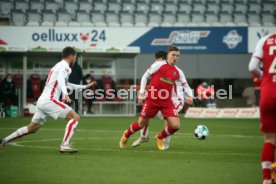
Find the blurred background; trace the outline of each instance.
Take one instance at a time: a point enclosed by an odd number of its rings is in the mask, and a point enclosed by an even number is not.
[[[203,104],[195,101],[195,106],[210,108],[226,108],[257,107],[261,80],[252,75],[248,70],[248,64],[257,42],[260,38],[276,31],[275,22],[275,0],[133,0],[4,0],[0,0],[0,70],[1,116],[29,116],[34,112],[35,104],[42,91],[49,71],[54,64],[61,60],[61,50],[67,46],[74,46],[78,52],[77,66],[73,68],[73,72],[70,80],[75,83],[85,84],[93,80],[97,81],[97,86],[91,90],[101,89],[105,91],[109,89],[128,89],[134,84],[138,90],[141,77],[146,70],[155,60],[154,53],[161,50],[166,51],[168,46],[173,44],[180,48],[181,58],[177,66],[183,70],[191,87],[197,96],[197,88],[203,84],[208,87],[214,85],[214,93],[220,89],[224,89],[231,94],[232,99],[215,99],[211,102]],[[80,92],[75,95],[80,97],[71,104],[83,116],[134,116],[139,110],[134,99],[121,99],[116,97],[110,100],[106,94],[100,98],[86,99]]]

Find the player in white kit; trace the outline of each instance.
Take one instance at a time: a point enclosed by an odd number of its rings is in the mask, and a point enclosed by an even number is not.
[[[185,97],[184,90],[182,84],[176,81],[174,85],[174,90],[172,94],[172,100],[175,106],[175,109],[179,112],[181,111],[185,103],[184,95]],[[135,147],[140,145],[141,143],[150,141],[149,140],[149,134],[148,136],[149,129],[149,128],[150,127],[146,126],[140,130],[140,136],[137,140],[133,142],[132,146]],[[160,52],[156,52],[155,55],[156,61],[162,60],[166,60],[167,58],[167,53],[163,51],[158,51]],[[168,149],[171,136],[169,136],[164,139],[164,145],[165,149]],[[167,126],[167,122],[166,119],[163,118],[162,113],[159,111],[157,115],[159,118],[163,120],[164,119],[164,123],[165,127]],[[189,92],[192,93],[192,91],[189,86]]]
[[[36,109],[30,124],[26,126],[20,128],[13,133],[2,140],[0,140],[0,149],[4,147],[6,143],[10,142],[14,140],[29,134],[35,133],[46,121],[48,115],[55,119],[59,118],[63,118],[68,122],[65,130],[65,134],[61,145],[60,146],[59,151],[62,153],[68,152],[69,153],[74,153],[78,151],[71,147],[69,143],[72,137],[80,119],[79,115],[70,107],[63,102],[72,102],[68,95],[67,87],[71,87],[74,89],[82,89],[89,88],[95,84],[95,82],[92,82],[86,85],[78,85],[67,82],[71,72],[71,68],[74,64],[76,60],[76,52],[74,48],[70,47],[65,47],[62,52],[62,60],[55,65],[50,71],[43,91],[37,102]],[[59,100],[62,93],[62,101]]]

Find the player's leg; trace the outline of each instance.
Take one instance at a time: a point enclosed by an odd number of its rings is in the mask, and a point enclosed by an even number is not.
[[[134,133],[146,126],[147,126],[150,118],[152,118],[156,115],[159,110],[159,106],[155,105],[148,101],[147,100],[144,104],[139,117],[138,122],[133,122],[127,130],[125,130],[121,138],[119,145],[121,149],[125,148],[129,137]]]
[[[70,145],[71,138],[72,138],[76,128],[80,119],[79,115],[73,110],[71,109],[67,114],[65,118],[68,123],[67,123],[66,127],[65,132],[62,143],[59,150],[60,150],[61,153],[67,152],[74,153],[72,152],[77,152],[77,150],[72,148]]]
[[[66,127],[64,137],[59,149],[61,153],[66,152],[72,153],[77,152],[77,150],[72,148],[71,147],[69,143],[74,133],[76,127],[80,118],[78,114],[70,107],[66,104],[57,100],[52,100],[45,103],[44,102],[43,107],[41,107],[45,113],[55,119],[61,118],[66,120],[68,122]]]
[[[172,136],[168,136],[163,139],[164,147],[165,149],[169,149],[169,145],[171,137]],[[167,127],[168,126],[168,122],[167,119],[164,119],[164,127]]]
[[[271,180],[271,172],[272,164],[274,160],[274,152],[276,140],[276,134],[274,133],[268,133],[264,134],[264,144],[263,146],[261,159],[262,163],[262,169],[263,179],[264,183],[266,183]]]
[[[134,133],[138,131],[142,128],[148,125],[149,119],[147,118],[139,117],[138,122],[133,122],[129,127],[127,130],[125,130],[121,138],[119,145],[121,149],[124,149],[126,146],[128,140],[130,136]]]
[[[165,138],[172,135],[177,131],[179,130],[180,126],[180,122],[178,117],[168,117],[166,118],[168,123],[168,124],[162,131],[158,133],[155,137],[157,141],[157,146],[159,150],[165,150],[164,142],[164,138]]]
[[[149,140],[148,132],[149,130],[149,126],[147,125],[141,129],[140,130],[140,136],[137,140],[132,143],[132,147],[136,147],[140,145],[141,143],[148,142]]]
[[[26,126],[24,126],[18,129],[14,132],[0,141],[0,149],[4,147],[5,144],[22,137],[27,135],[30,134],[34,133],[46,122],[46,118],[47,118],[46,114],[39,110],[37,106],[36,109],[34,116],[33,116],[30,124]]]
[[[8,143],[22,137],[27,135],[30,134],[35,133],[41,126],[42,125],[31,122],[29,125],[25,126],[22,127],[18,129],[14,132],[0,141],[0,149],[4,147],[6,143]]]
[[[273,100],[275,99],[270,98],[270,95],[265,95],[261,97],[260,104],[261,125],[261,130],[264,134],[264,144],[263,144],[261,160],[262,170],[263,179],[264,183],[269,183],[271,180],[271,170],[272,164],[274,161],[274,151],[276,143],[276,121],[275,123],[276,117],[276,101]]]

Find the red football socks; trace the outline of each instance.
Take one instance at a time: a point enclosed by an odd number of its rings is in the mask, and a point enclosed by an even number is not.
[[[129,138],[131,134],[132,134],[141,129],[141,128],[138,123],[139,122],[133,122],[130,126],[125,133],[125,137]]]
[[[158,138],[161,139],[166,138],[166,137],[174,134],[178,129],[173,129],[170,125],[168,126],[164,129],[158,134]]]
[[[263,180],[270,180],[271,178],[271,164],[273,163],[274,159],[274,150],[275,146],[273,144],[269,143],[264,143],[263,149],[262,152],[262,156],[261,158],[262,164]]]

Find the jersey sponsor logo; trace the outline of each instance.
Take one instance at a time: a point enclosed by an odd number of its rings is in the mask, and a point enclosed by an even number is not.
[[[173,85],[175,83],[171,80],[166,78],[161,77],[160,80],[169,84]]]
[[[184,30],[182,31],[172,31],[169,36],[168,38],[157,38],[152,41],[151,45],[158,45],[162,46],[163,45],[180,44],[198,44],[198,43],[201,38],[205,38],[209,36],[210,32],[211,31],[194,31]]]
[[[223,43],[225,43],[228,47],[229,49],[233,49],[237,47],[238,44],[242,42],[243,38],[238,34],[237,30],[232,30],[230,31],[229,31],[227,35],[223,37]]]

